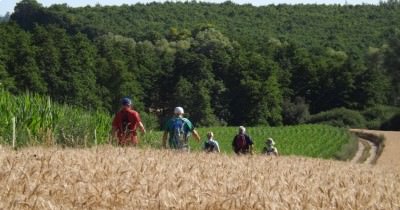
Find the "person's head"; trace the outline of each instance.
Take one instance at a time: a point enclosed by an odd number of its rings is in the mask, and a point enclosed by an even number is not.
[[[243,126],[239,126],[239,131],[238,129],[239,133],[240,134],[245,134],[246,130],[247,129]]]
[[[212,133],[211,131],[207,133],[207,137],[208,139],[212,139],[214,135],[213,132]]]
[[[178,116],[182,116],[184,113],[184,109],[181,107],[175,107],[174,112],[174,114]]]
[[[266,144],[272,146],[275,144],[275,143],[273,139],[269,137],[266,141]]]
[[[132,100],[130,98],[126,97],[125,97],[121,99],[121,105],[124,107],[130,107],[132,104]]]

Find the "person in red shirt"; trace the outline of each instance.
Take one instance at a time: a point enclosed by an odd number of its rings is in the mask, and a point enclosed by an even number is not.
[[[112,124],[112,133],[114,137],[118,138],[118,145],[131,145],[136,146],[139,142],[136,131],[138,126],[141,131],[144,135],[146,131],[140,117],[139,113],[131,107],[132,101],[128,98],[124,98],[120,101],[122,105],[120,110],[115,114]]]

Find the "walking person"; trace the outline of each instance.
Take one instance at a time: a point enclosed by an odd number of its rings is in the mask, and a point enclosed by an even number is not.
[[[126,97],[121,100],[121,109],[116,113],[112,122],[112,133],[113,137],[118,138],[118,145],[129,145],[136,146],[139,142],[137,135],[137,128],[139,128],[142,134],[145,134],[146,132],[145,128],[141,120],[139,113],[132,108],[132,103],[131,99]]]
[[[280,156],[279,155],[278,150],[275,146],[275,143],[273,139],[272,138],[268,138],[265,143],[266,143],[266,145],[263,149],[263,154],[270,155]]]
[[[254,144],[251,138],[246,133],[246,129],[244,126],[240,126],[238,132],[238,134],[233,138],[232,145],[234,152],[239,155],[240,154],[253,154],[253,144]]]
[[[167,149],[167,138],[168,140],[168,144],[170,149],[176,149],[186,151],[190,151],[188,143],[189,137],[192,133],[194,137],[199,143],[200,137],[198,133],[189,119],[183,117],[184,111],[183,107],[176,107],[174,110],[174,116],[167,121],[164,131],[162,142],[162,146]]]
[[[213,132],[208,132],[207,135],[207,139],[204,143],[204,145],[203,150],[207,152],[216,152],[220,153],[220,149],[219,146],[218,141],[214,139],[214,135]]]

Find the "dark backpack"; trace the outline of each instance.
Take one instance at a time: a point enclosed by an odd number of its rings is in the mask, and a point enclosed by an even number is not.
[[[206,141],[205,144],[205,151],[210,152],[212,152],[216,150],[216,145],[212,142]]]
[[[243,134],[238,134],[235,139],[235,152],[246,150],[247,148],[246,136]]]
[[[129,113],[127,111],[123,111],[122,114],[122,133],[127,134],[129,134],[131,131],[130,127],[131,123],[131,121],[129,119]]]

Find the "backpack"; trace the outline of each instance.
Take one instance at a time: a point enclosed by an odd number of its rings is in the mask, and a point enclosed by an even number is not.
[[[236,152],[245,150],[247,147],[246,136],[243,134],[238,134],[235,139],[235,150]]]
[[[181,118],[175,118],[172,125],[173,131],[173,137],[172,139],[175,145],[179,147],[183,147],[186,143],[187,145],[187,134],[189,134],[185,131],[185,127],[186,121]]]
[[[122,123],[121,129],[122,127],[122,133],[126,135],[130,133],[131,131],[130,127],[131,123],[129,119],[129,113],[127,111],[123,111],[122,114],[123,114],[122,116],[122,120],[121,125]]]
[[[205,151],[210,152],[212,152],[216,150],[216,146],[213,142],[207,141],[205,143],[205,148],[204,146],[205,150]]]

